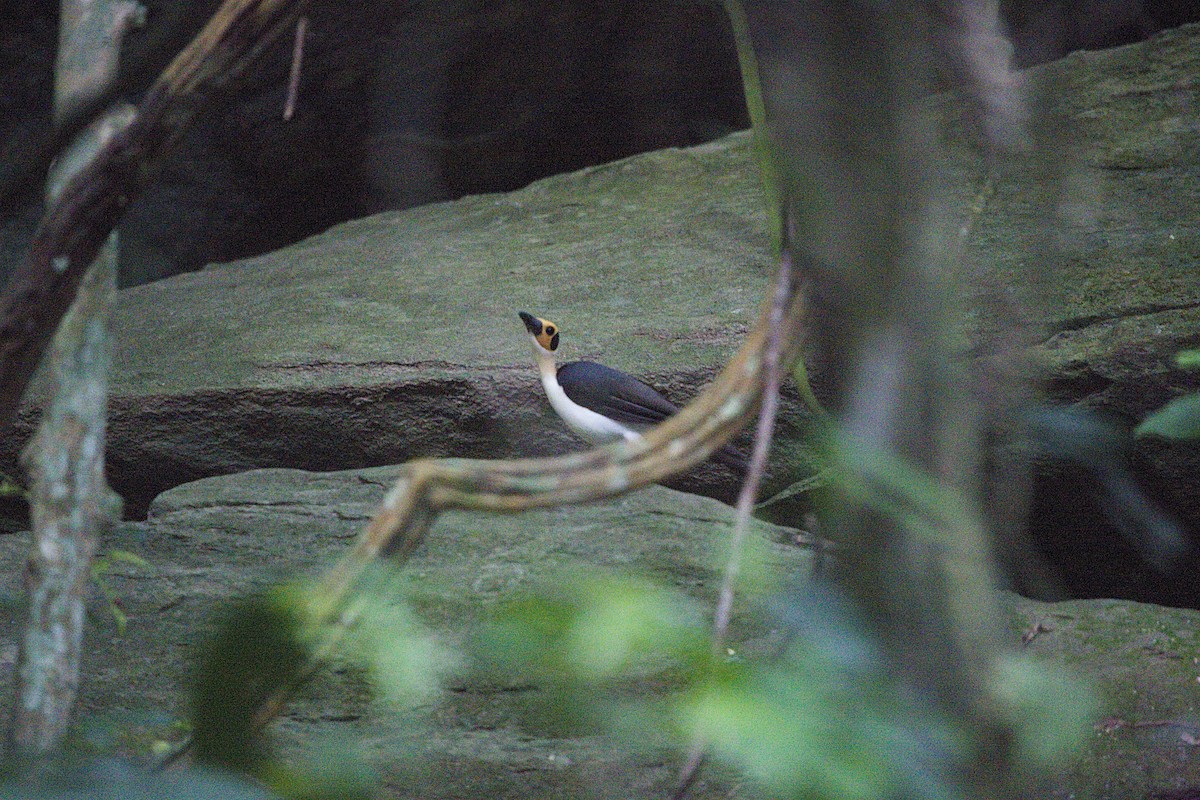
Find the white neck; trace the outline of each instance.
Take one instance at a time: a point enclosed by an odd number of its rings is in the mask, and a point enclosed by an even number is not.
[[[572,431],[595,444],[601,444],[621,439],[630,440],[640,438],[639,433],[619,423],[574,402],[566,395],[558,381],[554,356],[535,342],[534,349],[542,384],[552,407]]]

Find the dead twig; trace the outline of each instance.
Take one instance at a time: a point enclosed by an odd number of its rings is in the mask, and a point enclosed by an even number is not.
[[[714,659],[723,659],[735,592],[752,511],[766,467],[777,415],[781,382],[786,363],[781,361],[781,349],[788,299],[792,292],[791,254],[785,237],[781,251],[780,266],[767,318],[768,330],[764,356],[763,397],[755,432],[754,445],[748,470],[738,498],[735,523],[731,540],[731,552],[725,567],[714,617],[712,641]],[[681,770],[674,798],[678,800],[687,794],[694,782],[704,761],[705,742],[697,740],[692,746],[687,761]]]
[[[294,41],[292,58],[285,107],[283,113],[283,121],[290,121],[294,115],[297,101],[304,46],[308,22],[308,17],[302,16],[297,20]]]
[[[1053,632],[1052,628],[1040,620],[1022,633],[1021,642],[1022,646],[1027,646],[1042,634]]]
[[[798,283],[789,277],[776,282],[781,288],[772,302],[767,303],[741,349],[709,387],[677,415],[648,432],[642,439],[560,457],[514,460],[421,459],[409,463],[352,549],[321,579],[312,593],[308,619],[314,628],[325,630],[319,646],[313,651],[306,675],[319,668],[356,620],[351,604],[374,564],[383,557],[402,564],[414,553],[441,512],[454,509],[512,513],[538,508],[602,500],[649,485],[699,463],[735,435],[757,412],[763,397],[768,360],[787,365],[799,355],[805,296]],[[262,726],[280,712],[299,684],[281,688],[256,714]]]
[[[11,278],[8,290],[0,302],[0,430],[10,425],[34,371],[53,334],[74,297],[83,274],[133,198],[146,187],[158,163],[215,92],[244,72],[282,31],[290,27],[306,0],[226,0],[200,34],[178,55],[148,91],[138,109],[137,118],[64,188],[57,201],[49,208],[34,235],[29,253]]]

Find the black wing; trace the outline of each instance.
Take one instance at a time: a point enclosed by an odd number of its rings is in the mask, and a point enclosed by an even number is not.
[[[678,412],[679,408],[649,386],[628,374],[594,362],[578,361],[561,366],[557,374],[558,380],[568,398],[580,405],[621,423],[640,430],[655,425]]]
[[[637,430],[643,430],[661,422],[679,411],[678,407],[654,389],[629,374],[594,362],[580,361],[563,365],[557,372],[558,380],[569,400]],[[729,445],[725,445],[714,453],[712,458],[740,474],[745,474],[748,462],[738,451]]]

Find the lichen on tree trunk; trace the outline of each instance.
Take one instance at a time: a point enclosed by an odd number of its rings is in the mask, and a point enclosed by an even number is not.
[[[51,356],[55,397],[22,459],[32,479],[30,500],[35,537],[27,565],[26,582],[29,610],[16,677],[16,697],[11,732],[16,751],[28,755],[52,751],[65,734],[77,693],[87,587],[101,529],[111,514],[109,492],[104,479],[104,451],[108,365],[110,359],[109,310],[115,279],[115,243],[108,243],[84,280],[74,306],[57,335]]]
[[[86,594],[100,533],[113,511],[113,496],[104,479],[107,389],[111,347],[109,324],[112,295],[115,290],[117,242],[113,231],[83,278],[73,305],[62,322],[48,354],[47,376],[52,398],[36,433],[21,458],[31,480],[30,499],[34,538],[25,574],[29,609],[16,672],[14,709],[9,733],[13,751],[24,756],[38,756],[57,748],[68,730],[79,684]],[[56,77],[55,118],[59,121],[102,91],[114,79],[122,34],[138,13],[138,5],[127,0],[63,0]],[[47,195],[51,203],[77,170],[93,158],[132,117],[124,110],[112,111],[84,132],[61,159],[48,180]]]

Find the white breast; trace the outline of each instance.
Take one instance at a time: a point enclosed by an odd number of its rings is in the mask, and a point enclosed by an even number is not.
[[[596,444],[603,444],[621,439],[630,440],[640,438],[640,434],[636,431],[572,401],[565,393],[559,384],[554,372],[542,370],[541,375],[542,383],[552,407],[573,432]]]

